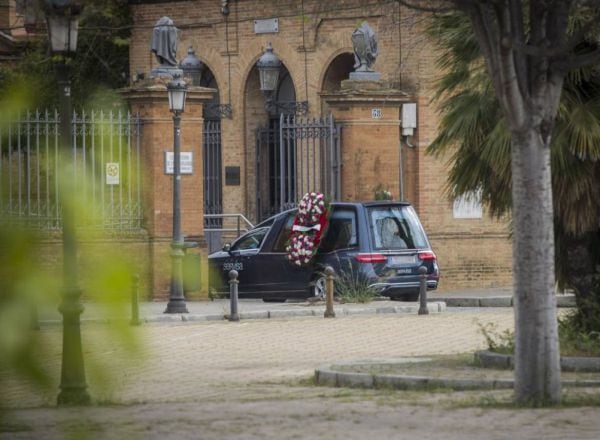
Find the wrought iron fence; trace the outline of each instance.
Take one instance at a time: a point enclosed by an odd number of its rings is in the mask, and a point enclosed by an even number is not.
[[[256,166],[257,217],[262,219],[282,210],[294,207],[305,193],[311,191],[321,191],[333,200],[340,200],[341,176],[341,124],[336,123],[332,115],[321,118],[303,118],[281,114],[279,119],[271,119],[269,126],[257,129]]]
[[[74,184],[82,203],[81,213],[78,217],[78,226],[104,230],[114,233],[138,231],[142,226],[140,142],[141,126],[140,118],[129,113],[94,111],[74,113],[71,122],[72,149],[67,156],[60,144],[60,116],[57,111],[35,111],[9,117],[5,115],[0,118],[0,222],[19,222],[41,230],[57,230],[61,228],[61,197],[59,181],[67,164],[74,168]]]

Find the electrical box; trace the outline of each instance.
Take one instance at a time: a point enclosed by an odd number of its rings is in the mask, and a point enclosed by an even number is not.
[[[414,131],[417,127],[417,114],[416,103],[405,103],[402,107],[402,119],[401,123],[402,127],[402,135],[407,136],[412,136],[414,133]]]

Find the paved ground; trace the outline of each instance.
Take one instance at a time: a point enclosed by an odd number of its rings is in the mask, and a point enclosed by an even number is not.
[[[426,316],[391,314],[348,316],[333,319],[307,318],[252,320],[236,323],[217,321],[179,324],[160,323],[131,328],[133,338],[109,325],[87,324],[82,328],[90,392],[99,406],[81,409],[54,408],[55,388],[43,393],[34,393],[24,384],[12,378],[3,383],[2,400],[11,409],[0,426],[0,438],[207,438],[328,438],[442,438],[453,439],[510,438],[595,439],[600,429],[600,412],[595,408],[548,410],[514,410],[468,407],[480,397],[475,393],[414,393],[385,390],[351,390],[312,386],[310,379],[317,366],[352,360],[467,352],[483,346],[483,339],[478,331],[478,323],[495,322],[501,329],[513,327],[512,308],[492,309],[471,309]],[[60,356],[60,327],[43,325],[40,335],[44,340],[48,369],[57,379]]]
[[[487,289],[466,289],[440,292],[436,291],[428,292],[431,312],[445,311],[445,307],[432,305],[444,303],[449,307],[511,307],[512,288],[489,288]],[[230,304],[228,298],[211,301],[188,301],[187,306],[189,313],[184,315],[168,315],[163,313],[166,308],[166,301],[150,302],[140,302],[139,307],[139,314],[142,320],[153,322],[190,320],[195,321],[220,319],[230,311]],[[310,314],[322,316],[325,308],[323,302],[314,304],[299,300],[282,303],[265,303],[261,300],[241,299],[239,303],[239,311],[243,319],[263,319],[269,317],[289,317]],[[366,304],[336,304],[337,315],[352,314],[391,313],[416,313],[419,303],[412,302],[390,301],[385,297]],[[131,318],[131,307],[127,304],[111,304],[85,303],[86,310],[82,317],[83,321],[105,319],[109,316],[114,318],[127,319]],[[61,316],[56,307],[52,306],[39,311],[40,321],[47,323],[61,323]],[[570,295],[559,295],[557,299],[560,307],[574,306],[574,297]]]

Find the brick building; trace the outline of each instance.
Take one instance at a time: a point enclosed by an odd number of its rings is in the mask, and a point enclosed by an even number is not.
[[[436,53],[422,32],[424,17],[392,1],[366,2],[358,0],[320,1],[316,0],[278,1],[239,0],[152,1],[132,0],[134,23],[130,53],[131,77],[146,75],[159,64],[149,49],[153,26],[161,16],[169,16],[181,31],[177,57],[182,60],[190,46],[205,66],[201,85],[216,90],[211,100],[204,103],[202,114],[184,115],[184,130],[196,131],[182,149],[193,152],[194,174],[183,177],[184,198],[182,215],[186,234],[204,236],[204,213],[241,213],[255,222],[290,202],[306,189],[334,191],[342,200],[371,200],[377,187],[390,190],[396,200],[401,198],[415,205],[439,259],[442,272],[441,289],[500,286],[511,283],[511,247],[506,223],[490,220],[476,203],[449,200],[445,195],[447,160],[425,155],[425,149],[435,137],[439,116],[431,103],[432,83],[439,73],[435,69]],[[365,20],[377,34],[379,54],[373,69],[382,75],[379,81],[348,81],[355,61],[351,36],[354,30]],[[318,139],[316,153],[298,154],[285,156],[285,121],[291,120],[298,131],[320,119],[332,129],[323,136],[339,136],[339,145],[326,144],[323,151],[321,135],[313,135]],[[258,61],[269,43],[282,63],[273,105],[267,110],[259,85]],[[155,185],[156,194],[148,196],[164,206],[148,214],[165,225],[150,231],[156,239],[169,237],[169,183]],[[416,127],[411,136],[403,136],[403,109],[410,110],[409,104],[416,104]],[[168,145],[170,132],[159,129]],[[327,187],[326,180],[336,187]]]
[[[26,42],[37,37],[36,28],[39,20],[33,1],[19,0],[0,0],[0,65],[10,65],[20,57]]]

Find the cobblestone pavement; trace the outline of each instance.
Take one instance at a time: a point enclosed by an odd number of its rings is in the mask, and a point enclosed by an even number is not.
[[[4,383],[3,400],[13,410],[8,414],[6,428],[0,430],[0,438],[60,438],[65,431],[72,435],[88,433],[90,438],[297,438],[363,438],[370,432],[379,438],[443,438],[493,438],[504,438],[501,433],[519,432],[525,435],[521,438],[573,438],[593,438],[600,426],[597,409],[563,410],[558,419],[547,412],[531,413],[525,424],[493,435],[481,435],[491,422],[496,427],[494,410],[458,409],[446,410],[426,397],[386,390],[349,390],[308,386],[315,367],[344,361],[467,352],[484,346],[478,323],[495,322],[500,330],[513,327],[512,309],[487,309],[425,316],[390,315],[348,316],[334,319],[308,318],[257,320],[236,323],[222,322],[146,325],[132,330],[144,345],[144,355],[127,356],[135,351],[119,332],[112,333],[106,326],[88,324],[83,329],[90,394],[104,406],[74,410],[52,408],[57,391],[53,389],[42,395],[32,393],[26,385],[14,379]],[[48,327],[41,330],[46,340],[48,365],[57,378],[60,355],[60,328]],[[496,410],[498,419],[508,423],[521,417],[520,412]],[[100,379],[112,376],[114,386],[107,388]],[[464,429],[459,417],[470,417]],[[564,436],[576,427],[577,436]],[[553,437],[552,432],[561,433],[563,437]],[[583,423],[571,421],[574,416]]]

